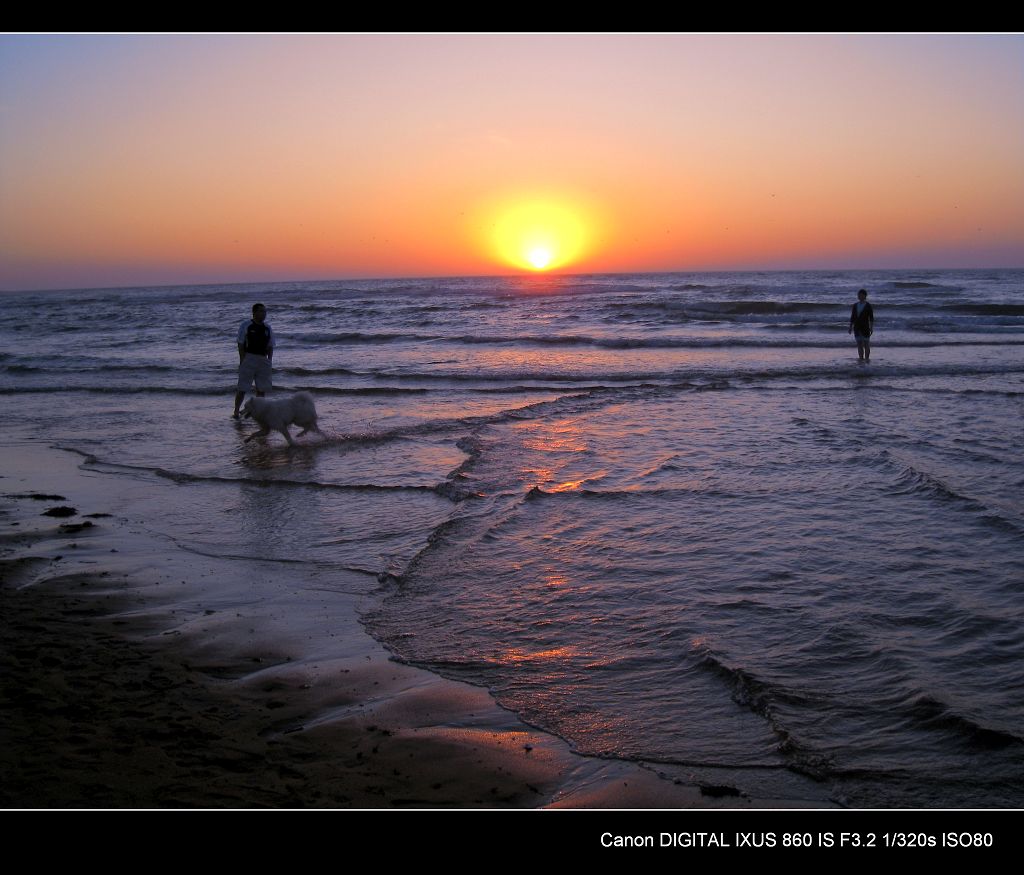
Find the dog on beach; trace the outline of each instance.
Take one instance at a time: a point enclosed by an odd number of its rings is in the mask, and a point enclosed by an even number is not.
[[[301,392],[291,396],[275,399],[252,397],[243,406],[243,416],[254,419],[262,428],[246,438],[244,442],[267,435],[271,430],[280,432],[292,446],[296,444],[289,431],[289,426],[294,424],[302,427],[300,437],[312,431],[322,434],[317,423],[317,415],[313,399],[309,393]]]

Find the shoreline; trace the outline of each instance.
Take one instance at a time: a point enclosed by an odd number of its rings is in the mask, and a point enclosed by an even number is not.
[[[521,722],[483,690],[397,661],[358,623],[359,607],[373,589],[363,574],[284,563],[211,557],[186,550],[123,512],[146,486],[124,477],[114,490],[110,476],[89,470],[69,452],[24,441],[6,441],[0,480],[0,652],[6,666],[0,698],[6,716],[0,737],[1,802],[4,808],[735,808],[827,807],[811,801],[753,799],[666,780],[644,764],[579,756],[561,739]],[[59,505],[76,509],[67,517],[43,516],[43,511]]]

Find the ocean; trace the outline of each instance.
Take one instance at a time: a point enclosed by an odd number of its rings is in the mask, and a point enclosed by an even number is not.
[[[241,562],[254,558],[315,566],[318,587],[333,568],[359,571],[367,586],[362,623],[399,659],[482,687],[527,722],[561,736],[583,755],[649,762],[670,779],[730,785],[749,795],[866,807],[1024,807],[1024,270],[686,273],[339,281],[0,293],[0,382],[7,440],[35,440],[75,453],[93,475],[143,491],[124,511],[181,549]],[[265,302],[276,339],[274,393],[311,392],[325,433],[289,449],[280,435],[243,443],[256,426],[230,419],[237,365],[235,333],[256,300]],[[866,288],[876,316],[871,363],[860,364],[846,325],[858,288]]]

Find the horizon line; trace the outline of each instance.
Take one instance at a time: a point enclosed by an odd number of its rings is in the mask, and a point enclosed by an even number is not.
[[[605,277],[647,275],[696,274],[789,273],[863,273],[879,272],[1010,271],[1024,270],[1024,265],[1010,267],[989,266],[969,267],[927,267],[921,266],[858,268],[769,268],[654,270],[649,271],[567,272],[526,272],[510,274],[435,274],[396,276],[377,276],[276,280],[245,280],[143,283],[120,285],[54,287],[33,289],[2,288],[0,294],[24,294],[69,292],[74,291],[89,292],[140,289],[162,289],[180,287],[212,287],[252,285],[292,285],[302,283],[375,282],[389,282],[456,279],[515,279],[553,277],[559,278],[597,276]]]

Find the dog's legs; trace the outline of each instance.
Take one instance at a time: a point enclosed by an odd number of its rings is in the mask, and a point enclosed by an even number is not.
[[[317,420],[314,414],[314,418],[310,422],[296,423],[303,426],[303,430],[299,434],[300,437],[305,435],[311,431],[321,434],[324,433],[319,429]]]
[[[246,443],[257,437],[265,437],[269,433],[269,429],[262,429],[246,437],[243,441]]]
[[[290,446],[294,446],[295,442],[290,433],[287,426],[283,426],[280,431],[287,440]]]

